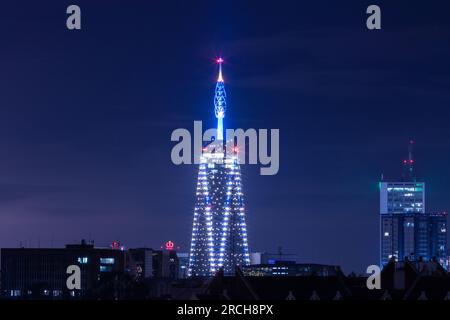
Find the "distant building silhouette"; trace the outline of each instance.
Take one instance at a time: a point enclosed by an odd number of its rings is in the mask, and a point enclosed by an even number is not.
[[[342,272],[338,266],[333,266],[317,264],[298,264],[294,262],[286,261],[278,261],[271,264],[262,264],[256,265],[242,266],[242,271],[245,276],[275,276],[279,277],[284,276],[331,276]]]
[[[50,249],[36,248],[1,249],[1,270],[2,274],[1,289],[2,296],[13,298],[52,299],[89,297],[94,294],[94,287],[105,275],[124,272],[124,251],[119,249],[103,248],[97,248],[83,240],[81,244],[68,245],[64,248],[54,248]],[[68,290],[66,285],[67,275],[66,270],[69,265],[79,265],[81,272],[81,290]]]

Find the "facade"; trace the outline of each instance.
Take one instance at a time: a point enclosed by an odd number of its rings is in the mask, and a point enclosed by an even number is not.
[[[141,280],[153,277],[154,273],[153,266],[153,255],[154,251],[149,248],[136,248],[127,250],[126,255],[126,270],[133,278],[137,280]]]
[[[447,249],[447,213],[433,213],[429,214],[416,216],[415,223],[415,260],[423,258],[427,261],[434,259],[442,265],[445,266],[446,253]]]
[[[204,148],[200,159],[192,233],[189,261],[188,276],[203,277],[213,276],[216,272],[222,269],[226,275],[232,275],[236,266],[248,265],[250,262],[249,257],[244,202],[240,169],[236,148],[233,141],[225,141],[223,133],[223,118],[225,117],[226,97],[221,65],[223,60],[219,58],[219,75],[216,86],[214,101],[217,124],[216,140]]]
[[[52,249],[30,249],[26,248],[10,249],[1,249],[1,260],[2,282],[1,295],[11,298],[54,299],[85,297],[90,297],[101,279],[108,274],[124,272],[124,252],[120,250],[97,248],[90,244],[83,242],[79,245],[68,245],[64,248]],[[66,270],[69,265],[79,265],[81,273],[81,290],[68,290],[66,285],[67,275]]]
[[[335,266],[324,265],[316,264],[298,264],[294,262],[284,261],[280,261],[272,264],[264,264],[244,266],[242,268],[242,272],[244,276],[336,276],[338,272],[341,272],[339,267]]]
[[[433,258],[446,267],[447,219],[447,213],[426,213],[422,214],[391,214],[382,216],[381,220],[383,233],[382,236],[382,263],[386,264],[393,256],[397,260],[403,260],[405,257],[412,261],[417,260],[422,260],[431,261]]]
[[[430,261],[434,259],[445,266],[445,261],[447,246],[447,214],[443,213],[427,213],[425,203],[425,182],[418,182],[414,174],[414,161],[412,157],[412,142],[410,142],[410,146],[408,159],[403,161],[404,169],[404,173],[401,181],[393,182],[388,182],[384,181],[380,182],[380,263],[383,267],[392,259],[398,261],[402,261],[406,258],[411,261],[418,260]]]
[[[183,279],[187,278],[188,274],[187,274],[189,266],[189,253],[183,253],[177,252],[178,262],[179,260],[179,266],[178,277],[179,279]]]
[[[108,248],[99,248],[84,241],[80,244],[68,245],[64,248],[11,248],[1,249],[0,254],[1,267],[0,272],[1,278],[0,297],[9,299],[119,299],[136,298],[140,299],[147,296],[147,289],[156,283],[164,283],[168,285],[179,278],[181,269],[186,274],[188,254],[181,254],[185,268],[180,269],[179,259],[175,250],[155,250],[148,248],[135,248],[126,250],[121,246],[112,246]],[[66,271],[69,265],[76,265],[80,267],[81,275],[81,290],[68,290],[66,282],[69,276]]]
[[[158,250],[153,252],[153,276],[157,278],[178,279],[179,261],[175,250]]]
[[[413,182],[380,182],[380,214],[403,214],[416,213],[425,213],[425,183],[412,181]]]
[[[444,265],[445,269],[450,271],[450,252],[448,252],[446,258]]]
[[[281,252],[281,249],[280,252],[276,253],[260,252],[251,252],[250,255],[250,265],[269,264],[274,264],[280,262],[294,262],[294,264],[297,260],[297,255],[295,254],[286,254]]]

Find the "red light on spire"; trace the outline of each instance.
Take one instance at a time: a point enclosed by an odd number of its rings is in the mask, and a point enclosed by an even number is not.
[[[168,250],[173,250],[174,246],[174,243],[173,242],[169,240],[169,242],[168,240],[165,244],[165,249]]]
[[[221,57],[216,59],[216,62],[219,66],[219,74],[217,80],[219,82],[224,82],[222,74],[222,64],[224,61]]]

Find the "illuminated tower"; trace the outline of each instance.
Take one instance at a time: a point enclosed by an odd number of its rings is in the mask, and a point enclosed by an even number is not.
[[[213,276],[218,270],[223,269],[225,275],[234,275],[235,266],[247,265],[250,263],[249,258],[245,212],[240,169],[236,147],[226,153],[223,131],[223,121],[226,109],[226,96],[222,71],[222,58],[216,61],[219,65],[219,74],[215,90],[214,104],[217,121],[217,137],[216,141],[205,147],[201,156],[200,161],[196,193],[196,202],[194,213],[188,274],[190,276],[206,277]],[[220,150],[217,145],[221,146]]]

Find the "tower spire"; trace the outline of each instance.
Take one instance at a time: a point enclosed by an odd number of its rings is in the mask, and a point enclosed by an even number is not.
[[[218,121],[217,126],[217,140],[223,141],[223,118],[225,117],[226,105],[226,95],[223,77],[222,72],[222,64],[224,60],[222,58],[218,58],[216,61],[219,66],[219,72],[216,85],[215,92],[214,103],[215,111],[215,115]]]
[[[219,65],[219,73],[218,77],[217,82],[224,82],[222,75],[222,67],[223,59],[218,57],[217,62]]]

